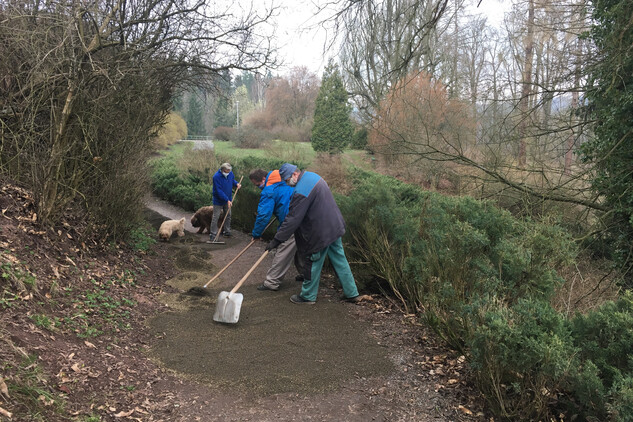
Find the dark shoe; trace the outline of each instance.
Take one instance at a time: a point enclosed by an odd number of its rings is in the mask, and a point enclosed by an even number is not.
[[[341,297],[341,300],[346,302],[353,303],[359,303],[361,300],[361,295],[357,295],[357,296],[350,298],[348,298],[344,296]]]
[[[302,275],[298,275],[295,277],[295,281],[299,282],[303,282],[304,281],[304,277]]]
[[[265,285],[266,284],[262,284],[257,287],[257,290],[264,291],[277,291],[280,289],[278,288],[271,288]]]
[[[229,238],[233,237],[232,236],[232,234],[227,232],[221,234],[224,235],[222,236]]]
[[[315,301],[310,301],[305,299],[299,295],[294,295],[292,296],[291,296],[290,300],[292,303],[299,304],[311,305],[315,304]]]

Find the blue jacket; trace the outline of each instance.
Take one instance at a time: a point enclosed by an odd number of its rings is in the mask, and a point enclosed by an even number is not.
[[[295,188],[288,185],[280,178],[278,169],[268,173],[265,180],[264,187],[261,194],[257,212],[257,216],[252,233],[253,238],[260,238],[272,215],[276,216],[280,225],[287,215],[291,198],[294,192]]]
[[[235,180],[232,170],[229,174],[225,179],[220,169],[214,175],[212,179],[213,183],[213,205],[222,205],[226,204],[230,200],[232,200],[233,191],[233,187],[238,184]]]
[[[289,206],[289,211],[275,236],[278,241],[284,242],[294,233],[299,254],[310,254],[320,251],[331,244],[345,233],[345,223],[343,217],[327,184],[318,174],[305,171],[300,175]]]

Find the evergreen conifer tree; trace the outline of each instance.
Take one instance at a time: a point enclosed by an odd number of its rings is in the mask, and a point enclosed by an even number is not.
[[[232,83],[231,76],[229,71],[224,71],[221,78],[216,81],[217,94],[214,111],[214,122],[213,127],[223,126],[230,127],[234,126],[236,122],[236,115],[232,110],[230,99],[232,97],[234,90]]]
[[[314,118],[314,122],[311,133],[312,148],[317,152],[327,152],[331,154],[339,154],[351,142],[354,131],[349,115],[351,111],[347,101],[348,97],[337,66],[331,60],[325,69],[320,89],[317,97]]]
[[[201,136],[206,134],[203,121],[203,111],[201,103],[197,100],[196,94],[192,94],[190,97],[188,110],[187,115],[187,127],[189,135],[197,136]]]
[[[598,50],[598,60],[589,67],[588,109],[595,121],[595,138],[584,144],[582,150],[585,160],[594,164],[594,174],[592,185],[595,191],[604,197],[605,203],[612,210],[608,215],[605,243],[611,246],[614,259],[624,267],[628,286],[633,285],[633,110],[633,59],[632,51],[633,39],[633,27],[631,23],[630,2],[626,0],[603,0],[592,2],[594,7],[592,15],[594,22],[590,35]]]

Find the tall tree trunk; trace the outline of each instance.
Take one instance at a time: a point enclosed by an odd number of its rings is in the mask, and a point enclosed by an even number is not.
[[[522,81],[522,92],[518,107],[520,113],[519,134],[518,166],[523,167],[526,165],[527,123],[529,104],[529,97],[531,92],[532,78],[532,71],[534,51],[534,27],[535,15],[534,0],[528,0],[528,7],[527,32],[524,46],[525,58]]]
[[[458,66],[459,42],[459,29],[457,13],[458,7],[458,0],[455,0],[455,15],[453,16],[454,24],[453,49],[453,56],[451,73],[450,78],[449,90],[451,98],[457,98],[460,93],[459,85]]]
[[[48,163],[42,190],[41,195],[38,201],[39,220],[46,223],[50,220],[55,211],[63,208],[57,203],[61,200],[59,191],[60,183],[63,183],[62,176],[62,171],[66,157],[68,145],[68,137],[66,131],[67,124],[72,111],[72,107],[74,100],[75,86],[70,82],[63,109],[58,123],[55,128],[51,150],[51,155]]]
[[[574,116],[579,104],[579,94],[578,89],[581,77],[581,67],[579,58],[582,50],[581,42],[580,38],[577,42],[577,60],[575,65],[574,86],[572,93],[571,112],[570,123],[573,128]],[[571,169],[573,158],[573,150],[575,142],[575,135],[574,130],[571,130],[566,142],[565,155],[564,174],[568,175],[571,174]]]
[[[574,85],[572,93],[571,113],[570,120],[570,125],[574,128],[575,114],[579,105],[579,89],[581,81],[582,71],[582,62],[583,42],[579,37],[576,41],[576,47],[574,68]],[[573,129],[567,138],[565,152],[564,175],[571,175],[571,168],[573,161],[573,151],[575,143],[575,134]],[[585,23],[585,7],[580,8],[580,15],[579,22]]]

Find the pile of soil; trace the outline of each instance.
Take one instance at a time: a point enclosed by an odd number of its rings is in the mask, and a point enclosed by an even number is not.
[[[267,257],[239,289],[244,296],[238,324],[221,324],[212,320],[218,293],[230,290],[263,253],[265,243],[256,243],[208,288],[208,296],[187,295],[191,287],[202,286],[248,244],[250,237],[237,232],[222,245],[206,245],[207,236],[188,230],[184,236],[157,243],[148,254],[140,254],[123,245],[105,245],[84,235],[80,223],[68,217],[57,231],[44,231],[37,225],[30,193],[5,182],[0,197],[0,241],[3,275],[0,286],[0,358],[4,363],[0,381],[0,405],[6,420],[84,421],[88,420],[189,421],[410,421],[485,420],[481,399],[469,380],[464,359],[447,349],[415,316],[403,314],[397,304],[375,293],[359,304],[340,302],[341,289],[334,275],[323,275],[317,303],[313,306],[294,305],[287,299],[301,288],[290,270],[279,292],[257,291],[273,258]],[[190,215],[153,199],[146,218],[156,232],[162,220]]]

